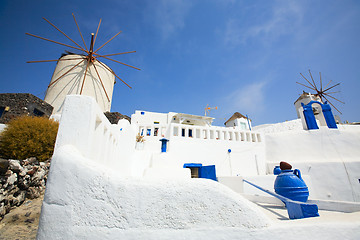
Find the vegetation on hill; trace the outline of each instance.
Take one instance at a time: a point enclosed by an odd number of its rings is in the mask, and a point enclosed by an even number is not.
[[[58,127],[58,122],[42,117],[34,117],[24,116],[14,119],[9,122],[4,130],[0,135],[0,156],[1,158],[22,160],[31,157],[36,157],[40,161],[48,160],[52,156],[57,133]]]

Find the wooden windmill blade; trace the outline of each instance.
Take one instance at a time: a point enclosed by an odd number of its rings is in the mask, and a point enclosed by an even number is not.
[[[342,114],[340,110],[329,100],[330,98],[340,103],[345,104],[344,102],[340,100],[333,96],[331,95],[334,94],[341,92],[339,91],[335,91],[329,92],[329,90],[334,89],[341,84],[339,83],[332,85],[329,84],[333,81],[331,79],[324,88],[322,85],[322,77],[321,72],[319,72],[320,82],[320,87],[318,87],[312,75],[310,70],[309,69],[309,74],[311,78],[312,82],[310,82],[301,72],[300,74],[307,82],[310,85],[307,85],[297,82],[296,83],[314,91],[316,92],[311,94],[318,96],[321,100],[323,102],[327,101],[335,110],[341,114]]]
[[[111,105],[113,86],[117,77],[121,81],[130,88],[132,88],[123,80],[109,67],[97,58],[101,58],[132,68],[139,70],[140,69],[129,64],[110,58],[110,56],[117,56],[137,52],[135,51],[131,51],[116,53],[100,54],[98,52],[117,36],[122,32],[120,31],[99,47],[95,49],[95,44],[97,39],[102,21],[100,18],[95,34],[91,33],[91,39],[88,47],[84,38],[74,14],[72,14],[75,23],[79,34],[83,43],[83,46],[77,43],[58,27],[47,19],[42,18],[75,45],[74,46],[64,43],[39,36],[30,33],[26,33],[27,35],[60,45],[80,52],[80,54],[71,53],[64,55],[59,59],[47,60],[42,60],[28,61],[28,63],[51,62],[57,62],[57,66],[60,64],[67,65],[57,72],[56,68],[52,79],[48,87],[52,89],[59,88],[58,92],[65,92],[69,94],[84,94],[88,95],[89,91],[95,94],[101,93],[104,99]],[[112,76],[113,80],[110,81],[106,78]],[[90,81],[98,81],[90,85]],[[89,88],[97,88],[98,90],[92,90]],[[65,89],[60,89],[63,85]],[[79,76],[75,79],[73,76]],[[64,81],[67,83],[62,83]]]

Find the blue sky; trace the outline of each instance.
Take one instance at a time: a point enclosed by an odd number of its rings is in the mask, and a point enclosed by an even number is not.
[[[300,1],[234,0],[195,0],[189,1],[165,0],[57,1],[33,0],[0,0],[1,54],[0,58],[1,80],[1,92],[29,92],[43,99],[56,63],[25,63],[31,60],[57,59],[68,48],[25,35],[27,32],[72,45],[64,36],[42,19],[46,18],[80,44],[81,40],[71,14],[74,13],[87,43],[90,39],[90,33],[95,32],[100,18],[102,22],[96,43],[98,47],[121,30],[121,34],[98,52],[104,54],[136,50],[136,53],[118,56],[114,59],[139,67],[139,71],[108,61],[103,61],[108,65],[134,89],[129,89],[119,81],[114,88],[112,110],[130,116],[136,109],[159,112],[181,112],[203,116],[205,105],[218,106],[218,110],[211,111],[210,116],[216,118],[215,125],[221,125],[236,111],[249,116],[255,125],[295,119],[296,113],[293,104],[304,88],[295,82],[305,83],[299,73],[309,76],[308,69],[312,71],[315,80],[319,81],[319,71],[325,84],[331,80],[335,83],[340,82],[340,93],[335,96],[347,104],[335,104],[343,112],[341,120],[360,121],[360,78],[360,2],[347,0],[338,1],[326,0],[316,1],[304,0]]]

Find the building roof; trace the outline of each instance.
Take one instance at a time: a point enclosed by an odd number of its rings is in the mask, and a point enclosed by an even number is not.
[[[23,115],[32,116],[39,116],[48,117],[52,114],[53,108],[50,104],[32,94],[28,93],[0,93],[0,123],[6,124],[12,119]]]
[[[299,97],[294,103],[295,104],[299,101],[306,98],[306,99],[310,98],[311,100],[318,101],[322,102],[320,97],[316,94],[306,93],[308,92],[303,91],[303,92]]]
[[[236,112],[232,115],[233,116],[229,118],[224,124],[225,125],[230,121],[231,121],[238,118],[243,118],[247,119],[247,117],[238,112]]]
[[[178,113],[173,116],[177,118],[178,118],[181,124],[196,125],[211,125],[211,124],[214,119],[214,118],[206,116],[191,115],[191,114]]]

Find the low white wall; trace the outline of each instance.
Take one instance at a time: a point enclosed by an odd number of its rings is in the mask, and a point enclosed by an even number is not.
[[[360,202],[360,162],[297,162],[293,164],[293,168],[297,168],[302,169],[302,174],[310,176],[314,191],[316,191],[316,198],[324,200],[334,200],[343,201]]]
[[[63,146],[68,145],[72,145],[86,158],[103,165],[118,169],[119,173],[125,175],[130,175],[129,169],[130,165],[129,160],[134,151],[135,138],[135,134],[131,128],[130,124],[126,124],[121,121],[119,125],[112,125],[105,116],[94,99],[92,97],[76,95],[70,95],[66,97],[61,118],[55,147],[54,154]]]
[[[71,145],[59,147],[53,157],[42,208],[38,231],[37,239],[117,239],[120,233],[135,232],[141,233],[145,230],[159,231],[170,230],[193,229],[236,228],[246,230],[260,229],[269,225],[270,221],[256,206],[224,186],[214,181],[203,179],[191,179],[178,181],[162,180],[143,180],[135,178],[128,178],[120,177],[118,173],[95,162],[89,161]]]
[[[271,173],[273,169],[274,165],[279,165],[279,161],[285,161],[291,164],[295,168],[301,169],[302,174],[310,176],[317,198],[327,200],[352,201],[360,202],[360,127],[346,126],[342,126],[338,129],[333,129],[323,128],[308,131],[302,130],[267,134],[265,138],[266,142],[267,172]]]
[[[283,160],[291,162],[322,162],[355,161],[360,161],[360,127],[356,129],[355,128],[347,129],[329,129],[327,127],[316,130],[311,130],[307,131],[303,130],[282,132],[276,133],[266,134],[266,154],[268,162],[279,162]]]

